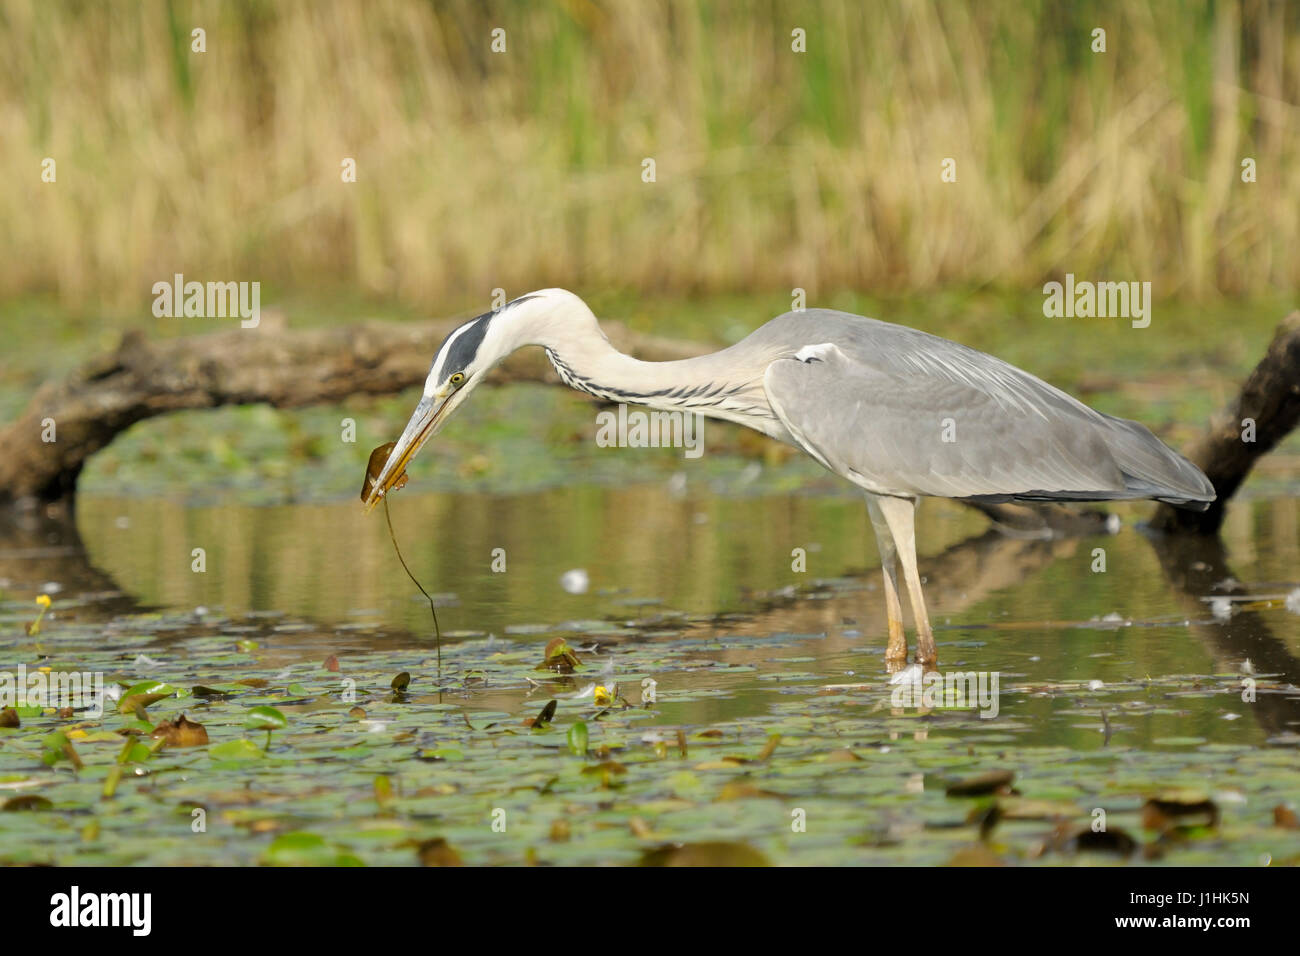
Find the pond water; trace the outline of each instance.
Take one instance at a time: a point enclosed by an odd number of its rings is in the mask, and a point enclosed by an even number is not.
[[[776,862],[941,862],[978,846],[965,801],[944,795],[951,778],[998,769],[1016,773],[1018,794],[997,796],[1007,817],[990,852],[1007,861],[1049,860],[1053,827],[1108,806],[1129,833],[1151,795],[1190,786],[1217,803],[1223,821],[1177,839],[1147,832],[1147,855],[1176,862],[1300,860],[1300,837],[1273,822],[1274,809],[1300,797],[1300,608],[1286,598],[1300,586],[1300,515],[1293,497],[1238,502],[1219,542],[1162,542],[1139,529],[1149,505],[1118,505],[1119,534],[1042,540],[1001,535],[980,515],[949,502],[925,501],[917,531],[942,669],[996,676],[996,706],[901,707],[883,665],[884,615],[875,548],[860,499],[849,490],[792,494],[750,493],[675,480],[623,488],[571,486],[520,494],[394,494],[391,515],[409,566],[437,600],[443,637],[440,673],[428,606],[397,563],[380,509],[367,516],[356,500],[270,506],[92,495],[79,500],[75,521],[12,515],[0,545],[4,659],[28,665],[102,671],[121,684],[160,680],[181,694],[150,705],[143,724],[115,711],[70,725],[33,710],[0,756],[0,783],[53,801],[44,814],[0,814],[0,846],[8,859],[126,862],[276,862],[304,852],[312,862],[413,862],[422,840],[449,839],[470,862],[628,862],[668,840],[744,842]],[[123,724],[143,729],[183,712],[207,725],[214,748],[164,750],[137,765],[138,791],[101,797]],[[37,770],[40,742],[59,725],[77,728],[85,766]],[[254,705],[277,706],[289,725],[267,750],[242,716]],[[584,665],[571,676],[538,669],[547,641],[563,636]],[[226,833],[189,838],[184,815],[199,806],[225,820]],[[160,841],[128,827],[170,806],[177,834]],[[825,829],[802,841],[790,834],[790,813],[816,804]],[[41,590],[55,598],[36,639],[21,633]],[[505,840],[487,825],[493,811],[526,815]],[[552,698],[561,702],[550,732],[523,727]],[[591,685],[608,686],[631,707],[596,707]],[[594,753],[576,757],[568,730],[581,721]],[[214,751],[217,742],[246,744],[259,760]],[[584,592],[565,590],[561,575],[582,569]],[[386,686],[400,670],[412,676],[404,695]],[[380,795],[379,776],[398,782],[388,803]],[[85,833],[88,817],[119,836]],[[792,570],[795,548],[806,553],[806,572]]]

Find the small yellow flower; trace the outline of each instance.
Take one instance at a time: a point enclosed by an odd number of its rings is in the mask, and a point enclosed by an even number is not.
[[[26,626],[26,633],[30,636],[35,636],[39,635],[41,621],[46,611],[52,603],[49,595],[43,594],[36,598],[36,602],[40,609],[36,618]]]
[[[597,706],[609,706],[612,702],[611,693],[603,686],[599,685],[594,688],[594,704]]]

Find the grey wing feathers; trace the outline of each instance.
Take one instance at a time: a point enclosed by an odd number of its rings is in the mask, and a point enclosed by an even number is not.
[[[1088,500],[1154,498],[1187,507],[1206,508],[1215,490],[1198,468],[1165,446],[1141,424],[1100,414],[1037,378],[987,354],[911,329],[840,313],[820,311],[785,315],[760,331],[782,324],[781,336],[829,346],[808,348],[770,363],[763,381],[774,409],[796,440],[828,468],[877,493],[1003,500]]]

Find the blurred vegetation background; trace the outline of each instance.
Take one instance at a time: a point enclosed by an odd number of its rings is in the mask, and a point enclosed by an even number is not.
[[[379,300],[433,312],[545,285],[673,296],[807,289],[811,297],[846,288],[909,293],[949,287],[1025,290],[1059,275],[1153,281],[1157,298],[1277,295],[1300,281],[1300,5],[1277,0],[1045,2],[600,2],[208,0],[97,3],[5,0],[0,1],[0,214],[8,253],[0,258],[0,299],[39,294],[72,309],[148,310],[152,284],[179,271],[194,279],[258,279],[284,290],[348,287]],[[57,184],[40,181],[42,158],[57,160]],[[341,182],[343,158],[356,158],[358,182]],[[940,182],[941,161],[956,160],[957,183]],[[1243,158],[1256,160],[1258,182],[1242,183]],[[192,29],[206,30],[206,53],[191,52]],[[1106,53],[1092,53],[1094,28],[1106,30]],[[493,29],[505,29],[506,52],[491,52]],[[656,182],[642,182],[643,159],[656,160]],[[806,53],[792,52],[794,29],[806,30]]]
[[[227,326],[227,320],[154,318],[152,285],[180,273],[196,281],[261,281],[264,329],[483,312],[497,287],[511,296],[549,285],[574,289],[598,312],[645,332],[727,344],[791,307],[791,289],[806,289],[808,302],[910,324],[991,352],[1050,380],[1106,412],[1140,419],[1179,446],[1231,397],[1300,287],[1300,3],[1262,0],[771,2],[426,0],[114,0],[0,0],[0,332],[0,421],[26,407],[36,389],[140,329],[148,336],[192,335]],[[142,424],[95,458],[81,485],[93,493],[174,493],[181,489],[231,487],[251,501],[354,495],[364,449],[394,436],[409,413],[410,395],[282,414],[257,407],[190,413]],[[484,394],[442,441],[456,467],[424,476],[441,487],[508,490],[673,472],[681,462],[592,452],[589,409],[578,395]],[[1041,284],[1069,271],[1081,279],[1150,281],[1159,308],[1150,330],[1132,330],[1124,319],[1046,319]],[[769,466],[754,487],[805,484],[819,473],[750,435],[718,428],[709,437],[714,453],[761,457]],[[361,422],[361,444],[339,446],[338,420]],[[41,181],[44,158],[56,160],[57,182]],[[1245,157],[1256,161],[1257,182],[1241,181]],[[944,159],[956,161],[956,183],[940,179]],[[342,181],[344,159],[356,160],[357,182]],[[642,181],[644,159],[655,160],[655,182]],[[1296,457],[1267,463],[1294,475]],[[505,52],[493,53],[493,31],[504,30]],[[193,51],[193,30],[203,29],[206,52]]]

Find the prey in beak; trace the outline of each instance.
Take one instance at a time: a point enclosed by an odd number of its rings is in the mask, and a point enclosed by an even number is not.
[[[406,466],[429,438],[435,433],[451,406],[449,400],[436,401],[425,396],[420,402],[398,441],[379,446],[371,454],[368,464],[365,482],[360,496],[369,512],[388,491],[401,489],[407,483]]]
[[[367,503],[367,513],[373,505],[370,503],[371,491],[377,484],[381,472],[396,445],[396,442],[389,442],[373,449],[368,460],[365,480],[360,495],[361,500]],[[390,490],[398,490],[407,483],[407,475],[403,471],[390,485]]]

